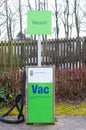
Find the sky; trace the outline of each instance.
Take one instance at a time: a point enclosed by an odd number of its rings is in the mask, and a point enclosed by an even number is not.
[[[52,12],[52,35],[48,35],[48,38],[55,38],[56,35],[54,30],[55,30],[56,25],[55,22],[55,0],[48,0],[49,4],[48,2],[48,10],[51,10]],[[22,13],[26,15],[23,16],[23,33],[24,31],[27,26],[27,14],[26,16],[28,9],[27,5],[27,0],[21,0],[23,9],[22,12]],[[10,8],[13,10],[17,9],[18,5],[18,0],[9,0]],[[61,18],[59,21],[60,32],[59,30],[59,36],[60,38],[64,38],[64,27],[61,21]],[[58,6],[59,4],[58,8],[59,12],[63,11],[64,10],[63,6],[64,8],[63,4],[64,6],[64,0],[58,0]],[[12,31],[15,31],[15,35],[14,36],[15,38],[19,30],[19,24],[17,24],[12,26],[15,26],[15,30]],[[30,0],[31,6],[35,11],[35,0]],[[82,6],[83,10],[86,9],[84,6],[85,6],[86,4],[86,0],[80,0],[82,5],[84,5]],[[72,37],[76,37],[76,33],[75,28],[73,28],[73,32]],[[73,0],[70,1],[70,7],[72,11]],[[86,35],[86,32],[84,32],[79,35],[84,36]],[[69,21],[71,24],[72,19],[70,17]],[[2,40],[2,37],[6,35],[6,34],[5,32],[1,38]],[[0,7],[0,12],[1,12],[3,11]],[[3,26],[4,31],[5,30],[5,26]],[[19,17],[18,15],[18,11],[17,13],[17,17]],[[62,14],[59,13],[61,17]],[[14,18],[14,20],[16,16],[15,14]],[[41,0],[39,1],[44,1],[42,0]],[[0,28],[1,30],[3,29],[1,28]],[[1,22],[1,18],[0,20]]]

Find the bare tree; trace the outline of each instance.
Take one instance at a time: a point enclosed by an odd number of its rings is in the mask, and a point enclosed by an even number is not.
[[[21,4],[21,0],[19,0],[19,17],[20,27],[21,37],[21,41],[22,39],[22,13]]]
[[[11,41],[13,39],[12,34],[12,13],[10,8],[9,19],[9,37]]]
[[[8,11],[8,2],[9,1],[5,0],[5,4],[6,16],[6,26],[7,32],[8,40],[10,40],[10,36],[9,27],[9,18],[8,14],[9,16]]]
[[[77,37],[79,37],[80,31],[80,27],[79,14],[78,16],[79,11],[77,6],[80,6],[78,5],[77,4],[77,0],[74,0],[74,8],[75,20],[75,24],[77,35]]]
[[[53,2],[52,0],[52,3],[48,3],[51,1],[47,0],[33,0],[34,4],[34,7],[31,0],[27,0],[23,2],[22,0],[15,1],[17,0],[1,0],[0,3],[0,27],[1,35],[0,37],[6,39],[11,40],[15,37],[16,33],[22,32],[21,33],[21,38],[22,40],[22,36],[24,29],[25,31],[25,26],[26,22],[23,18],[26,14],[27,9],[32,10],[39,10],[37,9],[44,10],[48,10],[48,6],[52,6],[52,12],[54,11],[56,13],[53,13],[52,14],[55,19],[56,27],[54,25],[54,31],[56,35],[56,38],[59,38],[60,35],[60,33],[63,38],[62,34],[60,32],[64,31],[65,37],[67,38],[72,36],[76,36],[77,34],[77,37],[81,36],[81,33],[84,33],[85,35],[86,30],[85,25],[86,27],[86,8],[85,3],[86,5],[86,0],[80,1],[82,0],[70,0],[72,1],[66,0],[60,1],[56,0]],[[76,30],[76,34],[73,34],[73,29]],[[43,35],[43,39],[46,39],[46,37],[47,36]],[[36,40],[36,36],[30,38],[34,39],[35,38]],[[53,5],[50,5],[51,4]]]
[[[64,12],[64,25],[65,33],[65,37],[68,38],[69,36],[69,2],[70,1],[66,0],[66,4]]]
[[[28,6],[31,11],[32,8],[29,0],[27,0]]]
[[[60,37],[59,36],[59,31],[58,18],[58,11],[57,6],[58,8],[57,0],[55,0],[55,11],[56,23],[56,38]]]
[[[62,16],[60,16],[61,19],[64,26],[65,38],[68,38],[69,36],[69,31],[70,27],[69,22],[69,15],[70,17],[69,10],[69,0],[65,0],[64,9],[62,10],[64,10],[62,14]]]
[[[35,0],[35,10],[37,10],[37,0]]]
[[[4,34],[3,38],[7,39],[8,40],[12,40],[13,39],[13,35],[15,32],[13,30],[13,24],[14,24],[16,20],[17,19],[13,20],[14,14],[13,9],[12,11],[11,7],[9,3],[9,0],[4,0],[1,8],[2,9],[1,16],[3,19],[1,21],[3,22],[0,22],[1,27],[0,25],[2,32],[1,30],[2,36]],[[16,14],[16,13],[15,12],[15,14]]]

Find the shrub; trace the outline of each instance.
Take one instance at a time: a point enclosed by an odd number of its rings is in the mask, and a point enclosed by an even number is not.
[[[86,67],[83,67],[76,69],[77,68],[73,69],[59,69],[59,67],[56,71],[56,99],[67,100],[82,100],[86,98]]]
[[[14,71],[16,72],[13,71],[11,72],[4,72],[0,74],[0,101],[3,102],[4,100],[4,104],[8,104],[12,102],[13,101],[15,96],[21,91],[22,81],[22,72],[20,71]]]

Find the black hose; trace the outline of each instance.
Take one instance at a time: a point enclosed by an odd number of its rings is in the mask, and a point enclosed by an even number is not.
[[[22,86],[22,92],[15,97],[15,102],[13,106],[4,114],[1,116],[0,117],[0,121],[7,123],[13,124],[20,123],[24,122],[25,118],[24,120],[23,110],[24,102],[25,93],[26,79],[26,73],[24,69],[23,73],[23,77]],[[16,120],[10,120],[4,118],[10,114],[10,112],[16,107],[19,113]],[[19,105],[20,102],[20,107]]]

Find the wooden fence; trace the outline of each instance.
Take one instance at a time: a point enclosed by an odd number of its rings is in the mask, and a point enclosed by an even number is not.
[[[46,40],[41,42],[41,47],[42,51],[41,56],[41,61],[42,65],[55,65],[56,67],[65,68],[74,68],[81,67],[84,63],[85,65],[86,59],[86,51],[85,53],[86,45],[86,39],[84,38],[75,38],[71,39],[58,39]],[[38,60],[37,53],[37,41],[33,41],[35,40],[31,41],[7,41],[9,42],[1,41],[0,44],[0,70],[2,71],[13,70],[18,69],[26,65],[37,65]]]

